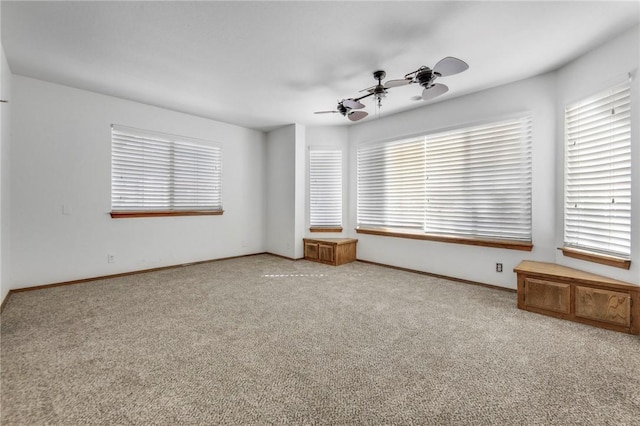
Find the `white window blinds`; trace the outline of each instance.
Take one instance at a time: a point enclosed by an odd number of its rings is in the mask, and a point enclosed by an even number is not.
[[[310,210],[310,226],[313,228],[334,228],[342,226],[342,150],[310,149],[309,154]]]
[[[631,183],[630,84],[627,82],[568,107],[565,111],[565,210],[564,221],[565,246],[618,257],[629,258],[630,254],[631,220]]]
[[[204,142],[178,136],[170,135],[112,125],[112,212],[215,211],[222,210],[221,195],[221,150]]]
[[[370,146],[363,146],[358,149],[357,221],[360,228],[391,228],[447,236],[523,241],[531,242],[531,118],[524,118],[457,130],[406,140]]]
[[[429,233],[524,241],[531,241],[531,120],[526,118],[459,130],[428,136],[426,146],[426,171],[427,179],[425,232]]]
[[[389,228],[397,228],[419,230],[423,228],[424,218],[425,176],[425,143],[423,137],[417,139],[360,147],[357,152],[357,220],[358,226]]]

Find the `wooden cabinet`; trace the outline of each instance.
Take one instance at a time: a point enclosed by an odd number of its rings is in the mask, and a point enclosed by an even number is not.
[[[356,249],[357,239],[343,238],[320,238],[318,239],[304,239],[304,258],[306,259],[337,266],[356,260]]]
[[[640,286],[616,280],[551,263],[523,261],[514,270],[518,278],[518,308],[560,318],[632,334],[640,334]]]

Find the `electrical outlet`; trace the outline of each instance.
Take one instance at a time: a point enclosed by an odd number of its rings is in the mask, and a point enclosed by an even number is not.
[[[107,259],[108,263],[115,263],[116,259],[114,254],[108,254]]]
[[[496,263],[496,272],[502,272],[503,270],[503,264],[501,263]]]

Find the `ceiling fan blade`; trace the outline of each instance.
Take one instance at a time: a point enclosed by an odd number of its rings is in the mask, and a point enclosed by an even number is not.
[[[361,109],[365,107],[365,105],[356,100],[352,99],[346,99],[342,101],[342,104],[346,107],[352,109]]]
[[[354,122],[366,117],[368,114],[367,112],[363,111],[353,111],[348,114],[348,118],[350,121],[354,121]]]
[[[448,76],[452,75],[457,74],[464,71],[469,68],[469,65],[465,62],[457,58],[451,57],[446,57],[441,60],[434,66],[433,71],[437,73],[441,76]]]
[[[423,90],[422,97],[423,100],[429,100],[441,95],[445,93],[449,90],[447,86],[443,84],[438,84],[438,83],[428,88]]]
[[[406,85],[411,83],[413,79],[397,79],[395,80],[390,80],[385,83],[384,87],[387,88],[391,88]]]
[[[335,111],[335,110],[333,111],[318,111],[313,113],[316,114],[322,114],[333,113],[337,113],[340,111]]]

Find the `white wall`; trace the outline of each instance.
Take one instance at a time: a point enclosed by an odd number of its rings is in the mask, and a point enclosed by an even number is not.
[[[294,147],[295,151],[295,184],[294,207],[295,211],[294,216],[294,258],[298,259],[304,256],[303,238],[305,234],[305,219],[307,215],[306,204],[307,195],[306,178],[307,173],[306,150],[306,127],[297,123],[295,126],[295,143]]]
[[[622,82],[630,72],[634,75],[631,87],[631,104],[632,177],[631,266],[629,271],[621,269],[566,257],[557,251],[555,262],[571,267],[637,284],[640,284],[640,76],[638,70],[640,63],[640,27],[636,26],[597,49],[590,52],[566,66],[557,73],[557,94],[558,98],[557,113],[558,126],[556,136],[557,144],[556,149],[557,163],[556,172],[557,178],[556,193],[557,207],[555,213],[558,218],[556,229],[556,246],[561,247],[563,243],[563,196],[564,148],[563,143],[564,137],[563,118],[565,106]]]
[[[295,143],[296,133],[295,124],[270,131],[267,135],[267,209],[266,213],[267,221],[266,227],[267,243],[267,252],[290,258],[295,258],[294,240],[295,236]]]
[[[264,133],[158,108],[15,75],[13,79],[11,193],[11,286],[17,288],[266,251],[266,242],[264,213],[266,204],[265,165],[266,145]],[[211,216],[117,219],[110,219],[110,127],[112,123],[212,141],[222,147],[222,196],[224,212],[223,216]],[[116,254],[116,263],[107,263],[108,253]],[[70,215],[63,214],[63,205],[71,211]]]
[[[10,256],[9,243],[11,227],[10,226],[9,202],[10,186],[10,147],[11,129],[10,131],[11,117],[10,113],[12,106],[12,102],[0,104],[0,303],[2,303],[9,292],[10,286],[9,276],[10,272]],[[0,62],[0,99],[11,101],[11,95],[12,75],[5,57],[4,49],[2,47]]]
[[[358,234],[357,258],[366,260],[463,279],[516,289],[516,277],[512,269],[523,259],[550,261],[555,260],[555,196],[553,167],[555,159],[555,74],[548,74],[473,94],[437,103],[403,113],[366,121],[349,128],[350,152],[350,175],[349,230],[356,227],[356,151],[358,146],[366,143],[383,141],[479,123],[494,121],[523,114],[530,114],[533,120],[532,159],[532,228],[534,249],[530,252],[390,237]],[[495,263],[503,263],[504,273],[495,272]]]
[[[310,148],[319,147],[329,148],[342,151],[343,199],[343,233],[310,233],[310,219],[309,215],[310,209],[308,196],[306,196],[305,202],[306,216],[304,222],[305,237],[328,238],[335,238],[346,237],[349,232],[347,225],[348,221],[347,209],[349,197],[349,154],[348,131],[347,126],[329,126],[325,127],[308,127],[306,134],[306,144],[305,163],[307,166],[307,172],[305,178],[305,193],[309,194],[310,183],[308,174],[309,154]]]
[[[267,135],[267,171],[266,175],[267,189],[267,208],[266,212],[267,222],[267,252],[293,259],[303,258],[303,248],[302,239],[304,234],[305,202],[306,197],[305,180],[306,167],[305,160],[305,127],[298,124],[294,124],[270,131]]]

